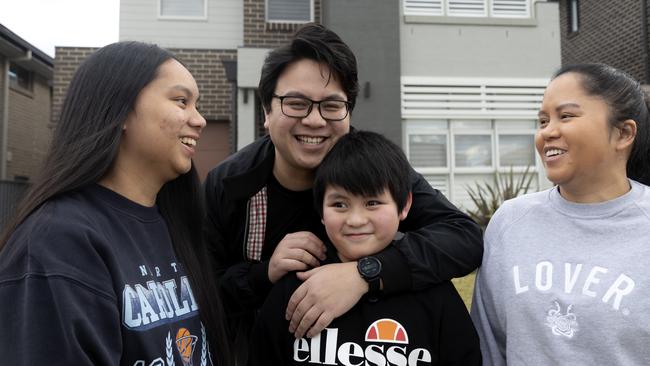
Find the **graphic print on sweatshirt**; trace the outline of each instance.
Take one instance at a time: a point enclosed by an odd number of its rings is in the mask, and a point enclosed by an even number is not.
[[[212,364],[205,328],[199,319],[198,304],[194,297],[188,277],[184,273],[179,263],[173,262],[164,267],[142,265],[138,265],[139,283],[128,283],[124,284],[122,296],[122,307],[123,327],[148,339],[147,343],[153,344],[158,354],[149,360],[139,359],[132,364],[136,366],[207,366]]]
[[[148,277],[146,283],[125,284],[122,295],[123,303],[122,311],[123,317],[123,323],[126,328],[136,331],[143,331],[168,323],[198,315],[198,305],[194,298],[187,276],[162,276],[160,267],[154,267],[153,271],[142,264],[139,269],[143,277]],[[177,274],[180,269],[178,263],[169,263],[173,274]]]
[[[303,362],[307,364],[341,365],[347,366],[358,365],[402,365],[409,366],[432,365],[432,359],[431,352],[424,348],[409,348],[409,339],[407,331],[399,322],[388,318],[383,318],[373,322],[367,329],[363,338],[366,341],[362,344],[351,341],[339,342],[339,328],[327,328],[318,335],[310,339],[306,338],[296,339],[293,345],[293,360],[297,362]],[[358,334],[347,338],[360,338]]]
[[[544,308],[538,309],[542,325],[554,335],[560,337],[573,338],[580,330],[581,309],[585,309],[585,302],[592,304],[606,313],[613,313],[625,317],[630,315],[630,308],[624,305],[634,291],[636,286],[635,280],[624,273],[618,272],[605,267],[566,262],[562,263],[543,260],[535,264],[521,265],[513,265],[512,270],[512,284],[515,296],[538,296]],[[589,310],[589,316],[596,316],[593,312]],[[544,301],[544,295],[552,297]]]
[[[554,301],[554,307],[547,311],[546,324],[551,330],[554,335],[572,338],[579,329],[576,315],[570,311],[574,305],[567,305],[565,313],[562,313],[562,308],[558,301]]]
[[[138,360],[132,366],[176,366],[174,354],[181,358],[182,366],[192,366],[196,365],[193,361],[197,345],[199,337],[190,333],[188,329],[181,328],[177,331],[174,339],[171,332],[168,332],[167,336],[164,342],[165,353],[164,357],[159,357],[148,363],[144,360]],[[207,339],[203,325],[201,325],[200,348],[200,366],[204,366],[213,365],[207,343]]]

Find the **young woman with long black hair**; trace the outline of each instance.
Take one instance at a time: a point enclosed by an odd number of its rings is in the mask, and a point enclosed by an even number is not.
[[[41,177],[34,183],[0,241],[0,355],[3,364],[20,365],[224,365],[229,363],[219,303],[202,239],[203,210],[199,180],[191,159],[205,121],[197,109],[199,94],[195,80],[190,73],[171,53],[156,46],[135,42],[120,42],[101,48],[82,63],[71,82],[44,166]]]

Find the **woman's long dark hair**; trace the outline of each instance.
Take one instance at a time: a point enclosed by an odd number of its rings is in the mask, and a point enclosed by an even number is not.
[[[650,100],[646,92],[641,88],[640,83],[624,72],[605,64],[597,63],[588,63],[586,64],[572,64],[564,66],[557,71],[554,78],[567,73],[575,73],[580,76],[582,87],[588,95],[600,97],[608,104],[610,115],[608,121],[611,127],[616,127],[624,121],[630,119],[636,122],[637,131],[632,149],[626,165],[627,177],[650,186]]]
[[[175,58],[173,54],[157,46],[138,42],[118,42],[99,49],[85,60],[77,70],[70,84],[40,176],[36,179],[18,208],[15,216],[0,238],[0,252],[18,226],[33,212],[50,199],[99,181],[110,169],[117,155],[121,139],[123,125],[141,90],[156,77],[158,68],[166,61]],[[203,201],[198,175],[193,165],[190,171],[163,185],[157,197],[157,205],[168,226],[175,252],[189,276],[195,296],[199,304],[201,319],[210,337],[213,359],[217,365],[230,365],[230,358],[227,346],[223,314],[217,294],[216,280],[211,276],[211,265],[202,239]]]

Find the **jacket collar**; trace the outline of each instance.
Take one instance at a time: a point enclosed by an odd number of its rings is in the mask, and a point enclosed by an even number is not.
[[[253,167],[244,171],[243,173],[225,177],[223,181],[225,191],[233,200],[249,198],[261,190],[268,182],[272,173],[275,155],[275,149],[270,137],[266,135],[240,152],[242,159],[242,164]]]

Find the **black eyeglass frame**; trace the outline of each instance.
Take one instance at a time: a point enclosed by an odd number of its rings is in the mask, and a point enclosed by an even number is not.
[[[306,97],[293,95],[287,95],[281,96],[276,94],[272,94],[272,97],[280,99],[281,111],[285,116],[293,118],[304,118],[308,116],[312,111],[314,104],[318,104],[318,110],[321,117],[325,120],[329,122],[336,122],[344,120],[349,114],[351,103],[347,101],[333,99],[329,99],[317,101],[311,99]],[[283,102],[285,98],[296,98],[311,102],[309,106],[306,113],[302,116],[291,115],[286,113],[283,108],[284,104]],[[321,108],[321,102],[339,102],[344,103],[346,112],[342,118],[338,119],[333,119],[324,117]]]

